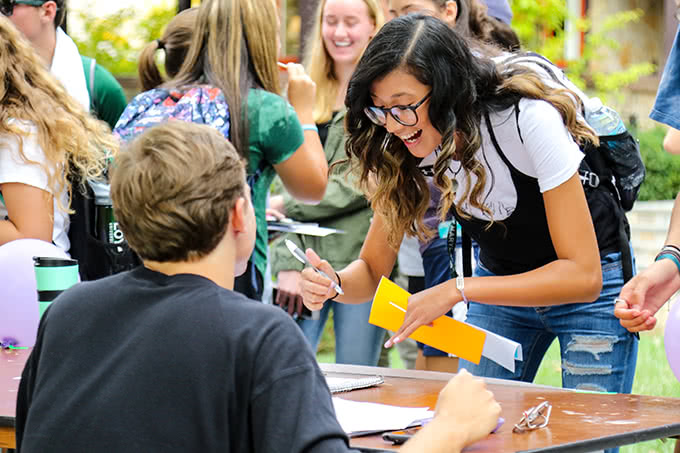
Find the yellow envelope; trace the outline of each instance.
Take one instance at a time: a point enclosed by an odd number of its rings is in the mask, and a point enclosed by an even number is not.
[[[486,333],[465,323],[457,321],[450,317],[443,316],[433,321],[433,327],[427,326],[422,326],[415,330],[410,338],[474,363],[479,364],[486,337]],[[393,331],[397,331],[404,321],[409,293],[387,278],[382,277],[374,298],[368,323]]]

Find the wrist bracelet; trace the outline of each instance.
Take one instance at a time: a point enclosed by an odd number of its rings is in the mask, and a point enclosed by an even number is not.
[[[459,291],[461,293],[462,299],[466,304],[468,304],[468,300],[467,299],[464,292],[464,278],[463,276],[459,276],[457,277],[456,278],[456,287]]]
[[[302,124],[301,126],[303,131],[314,131],[318,133],[318,129],[316,125],[314,124]]]
[[[680,263],[680,252],[675,251],[673,248],[665,247],[663,247],[655,259],[656,260],[659,256],[664,255],[670,255],[674,256]]]
[[[669,259],[674,262],[674,263],[678,269],[679,273],[680,271],[680,258],[677,253],[671,253],[668,251],[662,251],[655,259],[655,261],[658,261],[662,259]]]
[[[334,271],[337,279],[338,281],[338,286],[342,287],[342,283],[338,273]],[[339,294],[336,289],[336,294],[331,298],[327,299],[327,301],[335,301]]]
[[[674,245],[670,244],[667,244],[662,247],[662,251],[669,249],[674,251],[679,254],[680,254],[680,248]]]

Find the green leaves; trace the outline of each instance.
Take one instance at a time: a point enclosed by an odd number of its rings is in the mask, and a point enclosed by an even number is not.
[[[137,62],[139,54],[145,45],[151,41],[160,37],[163,29],[176,13],[175,8],[157,6],[147,10],[146,14],[140,17],[134,9],[122,9],[115,13],[105,16],[95,15],[95,8],[91,5],[81,10],[71,10],[70,14],[74,15],[84,24],[84,31],[82,36],[72,36],[78,47],[81,54],[96,59],[98,63],[106,68],[114,75],[135,75],[137,71]]]
[[[634,63],[621,70],[605,71],[593,71],[590,63],[605,60],[605,55],[619,52],[619,42],[611,36],[611,32],[622,29],[631,23],[640,21],[644,14],[643,9],[637,9],[619,12],[598,19],[598,27],[596,31],[588,19],[570,16],[565,0],[510,0],[514,14],[512,26],[519,35],[523,48],[540,53],[563,67],[570,80],[582,89],[587,90],[591,95],[600,97],[605,103],[609,96],[620,94],[622,88],[655,71],[656,67],[649,62]],[[571,24],[570,33],[585,33],[581,57],[574,60],[566,60],[564,51],[566,39],[573,37],[564,30],[567,22]]]

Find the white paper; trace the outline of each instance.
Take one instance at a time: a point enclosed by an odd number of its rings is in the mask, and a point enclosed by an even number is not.
[[[485,332],[487,336],[483,347],[482,356],[483,356],[497,363],[512,372],[515,372],[515,360],[523,360],[523,357],[521,344],[489,331],[476,326],[472,326]]]
[[[277,231],[307,235],[323,237],[336,233],[344,234],[345,231],[331,228],[320,227],[316,224],[305,224],[299,223],[283,224],[279,223],[277,224],[268,224],[267,231]]]
[[[333,397],[333,403],[338,421],[343,429],[348,434],[366,431],[387,431],[404,429],[419,420],[431,418],[435,413],[427,408],[413,408],[346,400],[338,397]]]

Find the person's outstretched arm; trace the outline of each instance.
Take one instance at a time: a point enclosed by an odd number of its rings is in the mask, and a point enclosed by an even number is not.
[[[620,319],[621,325],[632,332],[644,331],[653,329],[656,325],[655,313],[665,304],[674,293],[680,289],[680,271],[672,259],[664,258],[653,263],[642,272],[634,277],[628,282],[623,287],[614,311],[615,316]],[[665,244],[680,247],[680,193],[676,198],[672,212],[669,230]]]
[[[680,131],[671,127],[666,134],[663,142],[663,146],[666,152],[673,154],[680,154]]]
[[[400,453],[457,453],[467,446],[485,438],[496,426],[502,409],[491,392],[487,390],[483,380],[473,377],[470,373],[463,369],[452,379],[440,393],[438,400],[434,419],[423,427],[419,432],[400,449]]]

